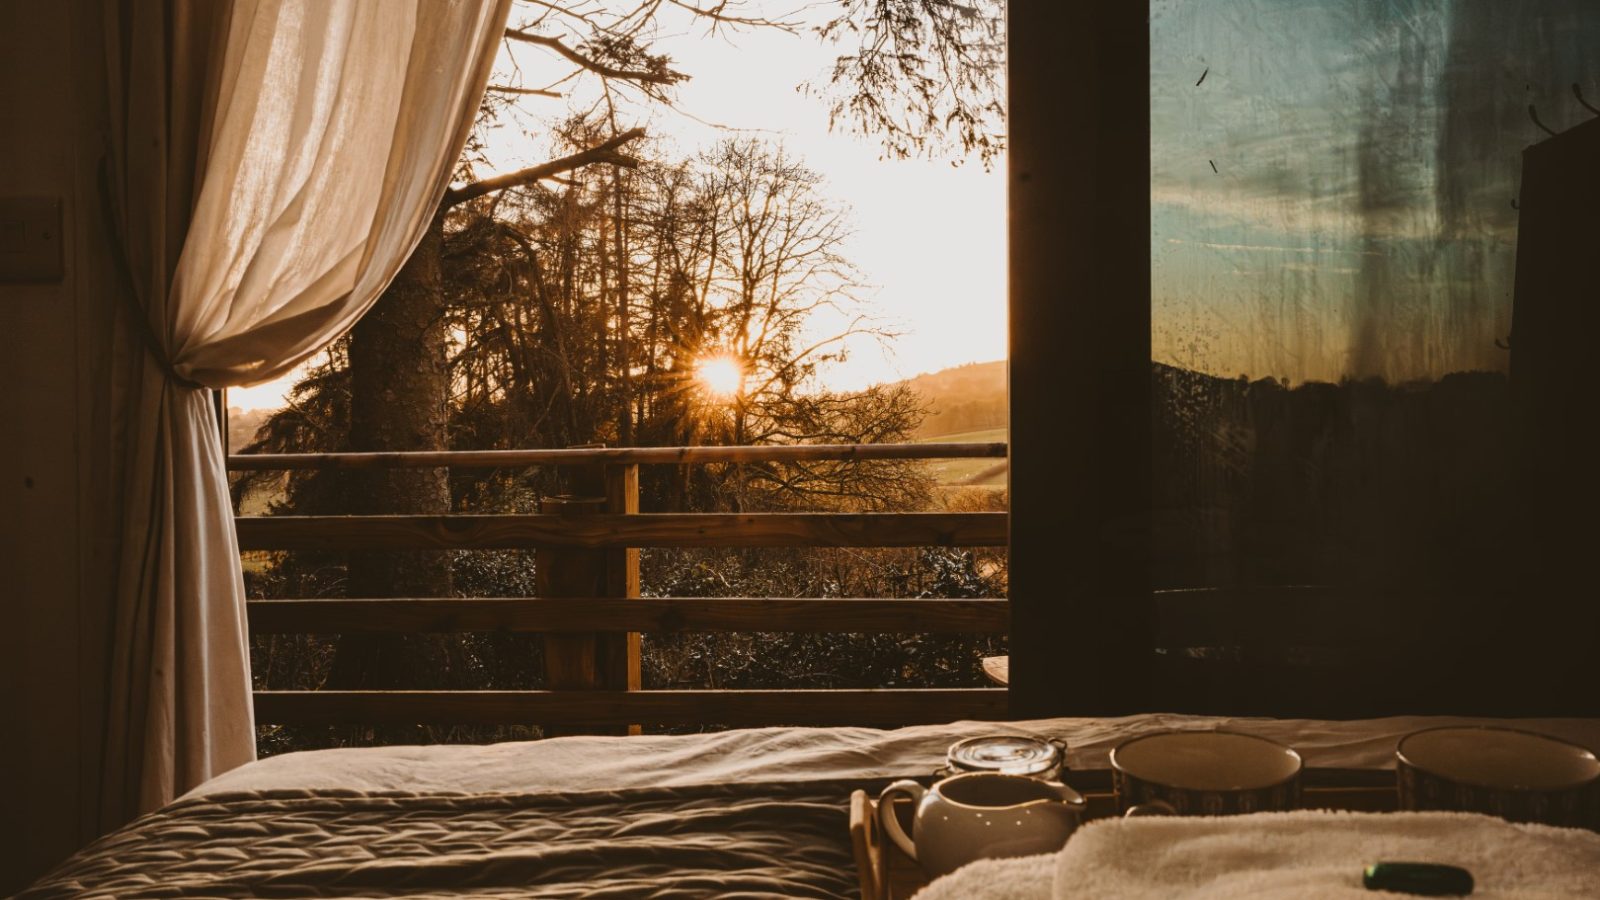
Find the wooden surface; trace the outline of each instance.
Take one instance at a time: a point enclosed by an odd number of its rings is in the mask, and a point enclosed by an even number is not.
[[[613,630],[655,633],[748,631],[818,633],[1006,633],[1009,623],[1009,602],[1002,599],[951,600],[937,599],[646,598],[597,598],[578,603],[549,598],[442,598],[434,599],[300,599],[254,600],[247,603],[250,629],[256,633],[336,634],[350,632],[430,633],[506,630],[516,632],[549,633]]]
[[[627,636],[616,630],[548,633],[544,640],[544,685],[552,691],[635,690],[639,685],[628,683]],[[621,561],[609,558],[606,550],[582,548],[539,547],[535,560],[536,592],[540,596],[582,607],[595,597],[604,596],[610,580],[607,564],[616,565]],[[607,510],[606,496],[546,497],[540,503],[540,513],[560,518],[564,524],[573,525]],[[542,723],[547,737],[593,732],[628,733],[631,723],[575,728],[565,722]],[[592,483],[583,487],[597,491],[604,486]]]
[[[857,872],[861,900],[876,900],[884,896],[878,877],[874,847],[879,838],[877,824],[871,820],[872,802],[864,791],[858,790],[851,793],[848,825]]]
[[[952,547],[1005,546],[1007,539],[1007,513],[697,513],[595,514],[576,520],[546,515],[325,516],[239,517],[236,521],[240,550],[462,549],[666,547]]]
[[[849,829],[864,900],[906,900],[930,881],[924,872],[883,834],[879,825],[876,799],[859,789],[850,796]],[[1393,772],[1362,770],[1307,770],[1301,808],[1388,813],[1398,808]],[[1084,794],[1087,801],[1087,821],[1118,815],[1115,795],[1109,789],[1109,770],[1070,771],[1065,780]],[[911,804],[902,796],[894,800],[903,829],[912,834]]]
[[[581,727],[623,724],[718,724],[732,726],[783,725],[867,725],[890,726],[939,723],[964,719],[1001,720],[1007,716],[1005,689],[905,689],[556,691],[255,691],[255,718],[258,724],[445,724],[480,725],[557,723]]]
[[[1008,452],[1006,443],[947,442],[943,443],[657,447],[414,452],[379,453],[255,454],[227,456],[227,468],[232,471],[259,470],[413,468],[512,468],[536,466],[603,464],[695,464],[752,462],[793,462],[835,460],[880,460],[982,458],[1004,458]]]
[[[601,595],[605,580],[603,551],[585,548],[539,547],[535,560],[536,591],[539,596],[566,602],[574,606],[585,606],[590,598]],[[544,664],[545,684],[552,690],[626,689],[626,683],[603,684],[598,673],[596,632],[562,632],[550,634],[545,641]],[[606,504],[603,497],[579,499],[564,497],[547,497],[541,501],[541,513],[558,519],[563,526],[574,527],[585,518],[600,514]]]
[[[883,833],[878,817],[876,799],[857,789],[850,797],[849,826],[863,900],[905,900],[930,881],[918,864],[907,856]],[[906,798],[900,797],[893,800],[902,827],[908,834],[912,833],[911,805]]]
[[[1014,626],[1009,645],[1013,710],[1019,718],[1122,715],[1152,708],[1149,697],[1149,526],[1151,507],[1151,253],[1149,3],[1109,2],[1015,2],[1007,5],[1007,117],[1010,505],[1015,526],[1007,565]],[[1091,635],[1063,650],[1064,639]]]
[[[1009,684],[1009,656],[984,657],[981,662],[983,673],[996,684],[1004,686]]]
[[[642,686],[641,633],[636,629],[622,629],[612,632],[612,637],[601,641],[601,662],[607,685],[621,685],[630,690],[639,690]],[[641,576],[639,552],[638,548],[609,548],[603,552],[603,582],[594,597],[620,597],[627,601],[637,601],[641,592]],[[639,470],[637,464],[597,466],[600,484],[605,494],[605,513],[617,515],[637,515],[640,511],[639,486]],[[630,725],[629,734],[639,734],[638,725]]]

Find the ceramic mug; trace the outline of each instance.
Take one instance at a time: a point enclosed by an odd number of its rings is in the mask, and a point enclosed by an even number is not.
[[[967,773],[946,778],[927,788],[912,780],[897,781],[884,789],[879,799],[878,812],[881,829],[908,856],[917,861],[931,878],[941,876],[977,859],[1032,855],[1058,851],[1082,821],[1086,799],[1070,787],[1025,776],[994,773]],[[916,804],[913,825],[914,839],[906,834],[894,812],[893,798],[899,793],[911,797]]]
[[[1397,789],[1402,810],[1441,810],[1485,813],[1512,821],[1574,827],[1600,828],[1600,762],[1592,751],[1551,737],[1512,729],[1483,726],[1448,726],[1419,731],[1402,738],[1396,749]]]
[[[1292,810],[1299,806],[1303,760],[1294,749],[1267,739],[1225,731],[1176,731],[1151,734],[1130,739],[1115,747],[1110,755],[1117,805],[1124,815],[1164,814],[1189,815],[1221,815]]]

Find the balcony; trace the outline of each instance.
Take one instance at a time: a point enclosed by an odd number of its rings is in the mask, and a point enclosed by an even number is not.
[[[925,688],[734,690],[641,690],[640,634],[717,632],[1006,634],[1011,620],[1007,599],[715,597],[640,597],[639,548],[829,548],[1005,547],[1008,517],[1005,512],[763,513],[665,513],[640,511],[639,466],[1006,458],[1005,443],[884,444],[618,448],[230,456],[229,470],[556,467],[571,493],[545,500],[539,514],[408,516],[242,516],[236,520],[241,551],[356,550],[535,550],[540,597],[250,600],[248,607],[251,634],[451,633],[503,631],[544,634],[544,690],[448,691],[257,690],[254,697],[258,725],[539,725],[549,733],[633,731],[642,726],[899,725],[1007,717],[1007,691],[1002,688]]]

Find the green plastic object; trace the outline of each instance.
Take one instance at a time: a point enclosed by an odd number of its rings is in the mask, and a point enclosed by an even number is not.
[[[1474,877],[1465,869],[1453,865],[1411,862],[1380,862],[1366,867],[1363,882],[1366,889],[1425,896],[1469,896],[1474,890]]]

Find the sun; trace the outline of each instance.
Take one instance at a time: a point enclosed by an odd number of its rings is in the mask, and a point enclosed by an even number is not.
[[[743,385],[745,374],[743,367],[738,360],[731,356],[724,354],[704,357],[699,360],[695,369],[695,377],[700,386],[707,394],[717,397],[731,397],[739,393]]]

